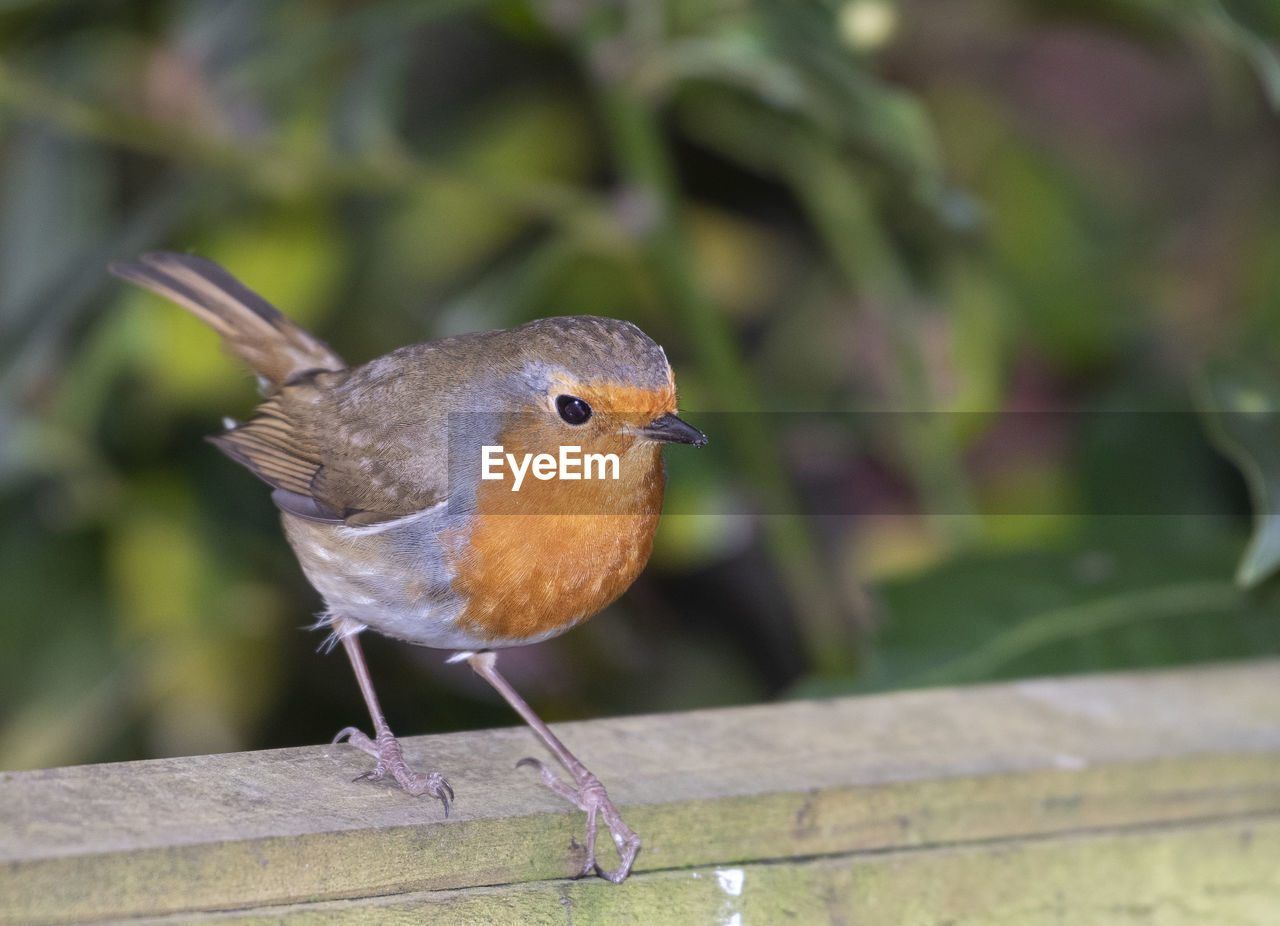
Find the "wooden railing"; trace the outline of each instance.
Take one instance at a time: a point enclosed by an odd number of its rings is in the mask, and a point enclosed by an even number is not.
[[[414,764],[446,771],[458,795],[447,822],[435,800],[411,798],[393,787],[350,780],[366,767],[365,757],[347,745],[0,773],[0,923],[181,922],[741,923],[974,924],[1099,923],[1280,924],[1280,661],[1185,670],[1050,680],[564,724],[556,728],[603,781],[644,844],[633,876],[623,885],[572,879],[583,818],[514,763],[538,748],[523,728],[406,739],[406,751]]]

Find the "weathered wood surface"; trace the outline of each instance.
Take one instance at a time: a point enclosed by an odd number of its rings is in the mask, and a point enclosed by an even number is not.
[[[0,923],[136,921],[578,923],[761,922],[952,923],[1280,923],[1280,661],[1187,670],[1032,682],[559,725],[562,736],[598,774],[645,843],[633,877],[623,885],[568,880],[582,819],[513,763],[537,747],[524,729],[410,738],[405,745],[411,761],[447,772],[459,796],[452,818],[442,822],[438,803],[352,778],[366,768],[364,755],[345,745],[0,774]]]

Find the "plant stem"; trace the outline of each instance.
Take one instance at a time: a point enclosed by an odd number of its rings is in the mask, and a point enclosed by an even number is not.
[[[919,687],[946,684],[962,684],[991,678],[997,670],[1029,652],[1056,643],[1143,621],[1177,619],[1208,611],[1228,609],[1239,605],[1243,595],[1239,589],[1227,582],[1196,582],[1139,591],[1052,610],[1027,618],[967,653],[940,666],[909,678],[902,687]]]
[[[821,673],[848,672],[856,661],[855,625],[866,622],[865,613],[848,618],[843,609],[858,610],[862,602],[841,604],[832,579],[781,462],[776,435],[769,430],[746,363],[725,320],[705,296],[696,281],[689,255],[689,242],[680,217],[674,170],[656,116],[644,100],[622,82],[602,77],[597,71],[596,89],[599,104],[624,184],[643,201],[652,221],[639,234],[643,258],[657,276],[662,293],[689,333],[690,340],[722,408],[735,411],[729,435],[734,459],[742,462],[746,475],[762,495],[767,510],[782,513],[763,519],[764,539],[795,607],[809,666]]]
[[[0,106],[82,138],[154,156],[172,162],[227,173],[269,195],[298,198],[318,192],[397,192],[423,185],[450,185],[564,228],[591,236],[622,237],[609,209],[581,189],[548,181],[513,180],[504,174],[469,171],[413,157],[397,150],[384,150],[358,158],[342,158],[325,151],[299,152],[238,137],[225,137],[165,123],[74,98],[0,60]]]

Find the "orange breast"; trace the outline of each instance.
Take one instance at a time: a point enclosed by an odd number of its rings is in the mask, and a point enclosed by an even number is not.
[[[510,482],[481,482],[477,495],[478,512],[466,536],[452,539],[453,590],[467,603],[459,621],[462,628],[501,647],[551,636],[598,612],[628,589],[647,563],[661,508],[664,478],[658,446],[636,445],[623,455],[621,478],[573,481],[527,479],[519,492],[511,492]]]

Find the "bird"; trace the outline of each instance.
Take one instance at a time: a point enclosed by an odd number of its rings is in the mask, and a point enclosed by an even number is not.
[[[264,399],[247,421],[224,420],[224,430],[207,439],[266,483],[300,567],[325,604],[319,623],[347,653],[372,722],[372,736],[349,726],[336,735],[375,759],[361,779],[392,779],[409,794],[440,799],[445,817],[456,794],[444,774],[411,769],[380,707],[359,640],[365,630],[452,653],[447,661],[468,663],[521,716],[570,777],[567,782],[539,759],[525,758],[547,787],[586,813],[585,858],[578,876],[596,875],[617,883],[627,879],[642,844],[596,779],[497,671],[497,652],[555,637],[599,612],[626,591],[647,564],[659,518],[666,480],[662,451],[666,444],[706,445],[708,437],[678,416],[675,377],[663,349],[631,322],[596,316],[547,317],[506,329],[468,333],[403,347],[354,367],[217,263],[188,253],[156,252],[108,266],[110,273],[181,304],[220,335],[224,348],[254,372]],[[617,849],[621,864],[608,871],[596,859],[597,822],[602,819]]]

